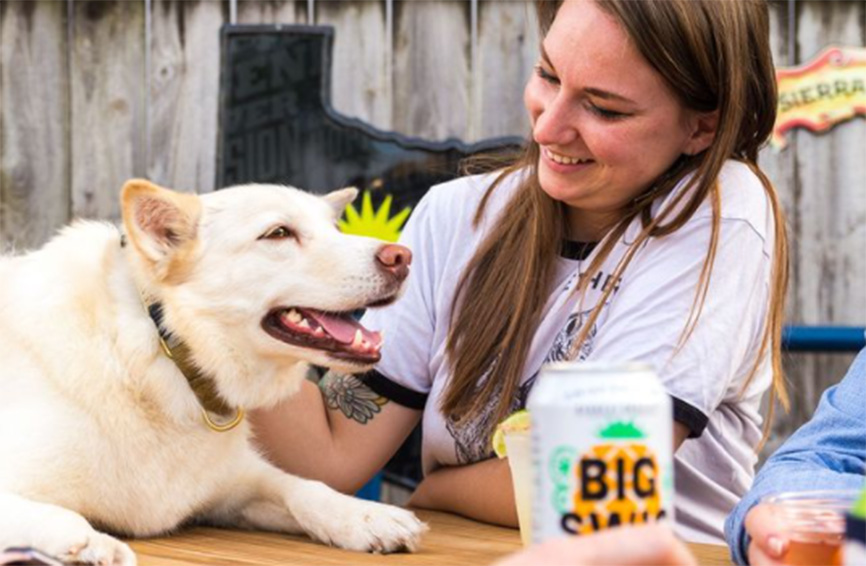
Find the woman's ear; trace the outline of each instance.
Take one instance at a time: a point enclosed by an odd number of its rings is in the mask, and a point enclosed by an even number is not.
[[[683,153],[690,155],[696,155],[707,149],[714,141],[717,131],[719,119],[719,111],[715,110],[711,112],[701,113],[696,113],[693,117],[693,121],[692,132],[685,145]]]

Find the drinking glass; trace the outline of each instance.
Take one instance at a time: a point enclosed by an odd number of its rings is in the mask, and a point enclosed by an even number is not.
[[[531,522],[532,488],[533,479],[532,474],[532,459],[530,447],[530,435],[528,430],[520,431],[506,431],[503,436],[506,447],[506,452],[512,479],[521,538],[524,546],[529,546],[531,539]]]
[[[845,530],[845,514],[852,506],[858,494],[858,490],[819,490],[817,491],[787,492],[766,497],[761,501],[772,507],[789,542],[788,550],[782,557],[782,563],[793,566],[819,565],[824,566],[840,566],[842,562],[842,548]]]

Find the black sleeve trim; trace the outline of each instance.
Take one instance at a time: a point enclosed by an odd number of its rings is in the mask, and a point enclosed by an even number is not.
[[[401,385],[396,383],[386,376],[375,370],[355,376],[359,379],[372,390],[376,393],[398,404],[411,409],[419,410],[423,410],[427,402],[428,395],[407,388]]]
[[[688,438],[699,438],[707,426],[709,418],[701,410],[678,398],[672,396],[673,405],[674,421],[678,422],[685,426],[689,429],[689,433]]]

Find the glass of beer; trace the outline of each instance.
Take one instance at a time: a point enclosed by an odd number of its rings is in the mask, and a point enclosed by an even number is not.
[[[821,490],[819,491],[787,492],[766,497],[763,502],[771,506],[782,525],[783,531],[789,540],[788,550],[782,557],[782,563],[793,566],[819,565],[824,566],[842,566],[842,548],[845,531],[845,514],[852,506],[858,494],[857,490]]]

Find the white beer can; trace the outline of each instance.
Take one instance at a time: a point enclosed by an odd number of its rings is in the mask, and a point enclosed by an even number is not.
[[[531,416],[531,436],[534,482],[532,516],[532,539],[535,543],[569,534],[587,534],[619,525],[648,523],[662,519],[674,523],[673,443],[673,420],[672,401],[649,366],[636,363],[559,362],[544,366],[528,400],[527,406]]]

